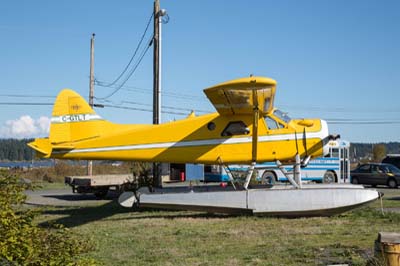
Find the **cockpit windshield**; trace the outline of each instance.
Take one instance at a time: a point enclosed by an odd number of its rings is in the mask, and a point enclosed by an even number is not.
[[[285,113],[277,109],[275,109],[273,113],[276,117],[287,123],[288,123],[292,120],[291,119],[287,114],[288,113]]]

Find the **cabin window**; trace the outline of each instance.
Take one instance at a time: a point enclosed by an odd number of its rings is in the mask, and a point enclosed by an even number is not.
[[[233,122],[230,122],[226,127],[221,134],[221,136],[227,136],[240,135],[244,135],[249,134],[250,131],[248,127],[241,121],[237,121]]]
[[[276,109],[273,114],[278,118],[285,122],[285,123],[289,123],[291,120],[291,118],[286,114],[288,113],[285,113],[277,109]]]
[[[273,130],[277,129],[284,128],[284,125],[283,125],[272,118],[268,116],[266,116],[265,119],[265,121],[267,125],[268,129]]]
[[[268,111],[270,107],[270,98],[265,98],[264,105],[264,112],[268,112]]]

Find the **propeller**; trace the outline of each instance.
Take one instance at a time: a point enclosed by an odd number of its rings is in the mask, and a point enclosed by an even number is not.
[[[306,127],[304,127],[303,130],[303,145],[305,152],[305,156],[302,161],[301,163],[301,167],[303,168],[307,166],[310,160],[311,156],[308,155],[307,142]]]

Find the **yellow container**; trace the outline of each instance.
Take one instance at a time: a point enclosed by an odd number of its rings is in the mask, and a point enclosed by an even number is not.
[[[381,243],[382,245],[382,249],[385,261],[388,266],[400,266],[400,244],[394,243]]]
[[[375,257],[380,261],[384,262],[384,265],[389,266],[400,266],[400,237],[399,239],[400,234],[396,233],[379,233],[378,238],[375,242]]]

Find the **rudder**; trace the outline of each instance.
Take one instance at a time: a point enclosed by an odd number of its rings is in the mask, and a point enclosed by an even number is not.
[[[51,143],[55,144],[83,140],[98,136],[107,122],[100,117],[79,94],[69,89],[64,89],[58,95],[54,105],[51,119],[49,139]]]
[[[115,125],[101,118],[79,94],[69,89],[64,89],[58,95],[54,104],[51,120],[49,138],[39,138],[27,145],[39,152],[38,153],[39,157],[49,158],[54,150],[70,150],[74,149],[77,142],[94,139],[103,134],[111,132],[115,129]]]

